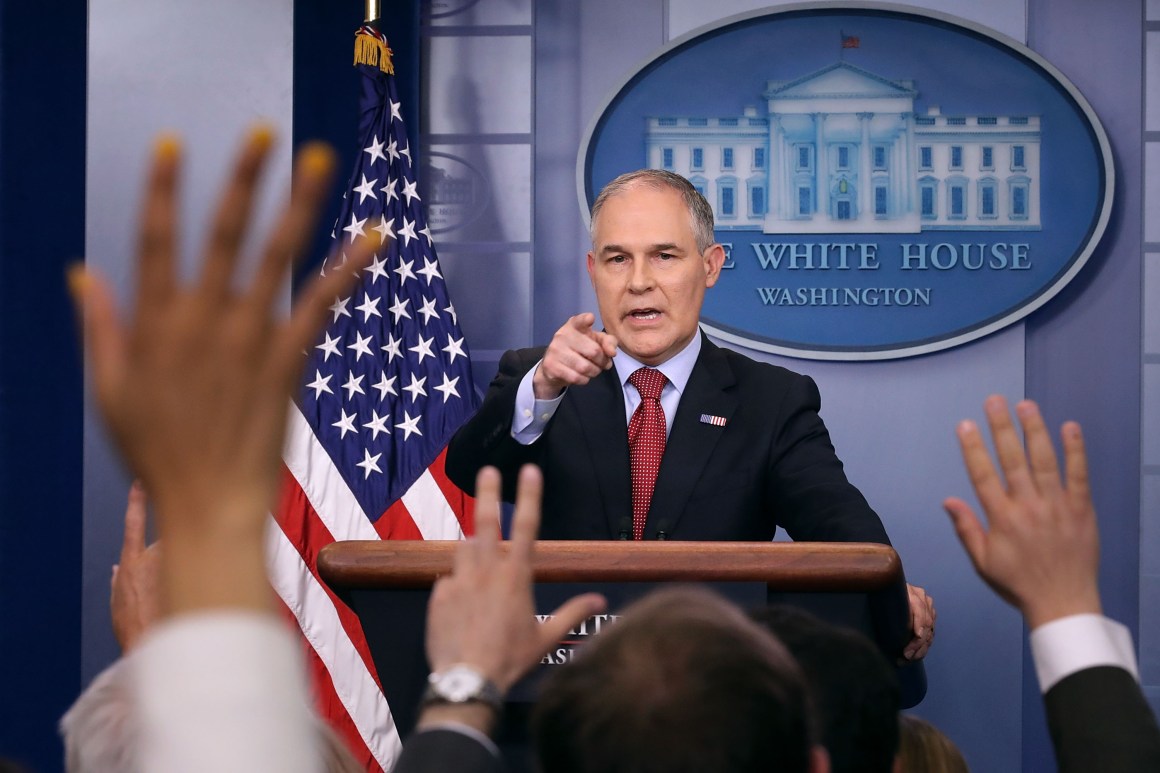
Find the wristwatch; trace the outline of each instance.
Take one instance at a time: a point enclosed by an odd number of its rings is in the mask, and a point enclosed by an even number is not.
[[[440,703],[461,704],[473,702],[483,703],[498,712],[502,711],[503,697],[498,687],[475,668],[465,664],[455,664],[441,671],[431,673],[422,700],[423,706]]]

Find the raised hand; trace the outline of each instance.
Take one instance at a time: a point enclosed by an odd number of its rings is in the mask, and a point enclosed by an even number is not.
[[[598,594],[589,593],[572,598],[553,613],[552,618],[542,623],[536,621],[532,592],[531,561],[540,520],[543,479],[539,469],[528,464],[520,471],[514,517],[507,552],[500,548],[499,529],[501,479],[497,469],[488,467],[479,472],[476,485],[476,535],[458,547],[452,574],[437,581],[429,604],[426,643],[429,664],[434,672],[456,664],[471,665],[505,691],[544,656],[572,628],[605,608],[605,599]]]
[[[258,180],[272,143],[272,131],[258,127],[243,143],[209,229],[199,278],[185,285],[177,277],[178,188],[182,148],[175,137],[162,137],[155,145],[143,203],[138,244],[136,297],[125,320],[119,316],[107,283],[80,267],[70,272],[70,284],[83,317],[87,349],[98,404],[117,446],[154,501],[166,553],[162,574],[167,609],[172,612],[210,606],[266,607],[270,604],[261,556],[264,519],[275,496],[288,397],[300,377],[304,355],[322,325],[328,304],[357,280],[349,271],[333,271],[303,291],[289,320],[280,319],[273,308],[290,264],[307,246],[332,173],[335,156],[325,145],[308,145],[298,154],[290,201],[267,242],[248,283],[238,279],[237,270]],[[364,244],[351,268],[366,262],[370,248]]]
[[[110,613],[114,633],[123,653],[127,653],[136,646],[145,632],[161,617],[160,557],[160,542],[147,546],[146,532],[147,518],[147,499],[145,491],[139,480],[134,482],[130,489],[124,519],[124,534],[119,563],[113,566],[111,582]]]
[[[986,527],[963,499],[949,498],[943,503],[977,572],[1001,597],[1019,609],[1032,629],[1058,618],[1079,613],[1101,613],[1097,576],[1099,555],[1098,533],[1088,480],[1085,448],[1079,424],[1067,421],[1060,430],[1064,454],[1064,474],[1062,478],[1049,434],[1034,401],[1022,401],[1015,407],[1026,441],[1026,451],[1019,439],[1004,398],[991,395],[984,405],[1002,475],[996,470],[975,422],[962,421],[958,428],[958,437],[970,480],[987,517]]]

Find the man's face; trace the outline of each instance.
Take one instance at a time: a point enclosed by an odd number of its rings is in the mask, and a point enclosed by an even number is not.
[[[698,251],[690,213],[680,193],[668,188],[656,189],[639,183],[607,199],[595,222],[593,251],[588,253],[587,263],[605,330],[617,339],[620,349],[644,364],[657,365],[666,361],[688,344],[696,333],[705,290],[716,282],[725,256],[722,246],[714,244],[703,254]]]

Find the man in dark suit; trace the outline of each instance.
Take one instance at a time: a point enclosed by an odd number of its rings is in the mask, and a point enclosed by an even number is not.
[[[590,539],[771,540],[779,524],[794,540],[890,542],[878,517],[846,477],[819,414],[821,396],[811,379],[716,346],[699,333],[698,322],[705,292],[717,282],[725,259],[724,248],[713,240],[713,210],[684,177],[658,170],[642,170],[618,177],[603,189],[592,207],[592,248],[586,261],[605,329],[594,330],[595,314],[582,312],[565,322],[547,347],[506,353],[480,412],[455,435],[448,449],[447,472],[456,484],[471,492],[475,473],[484,465],[497,465],[510,485],[522,464],[535,463],[543,469],[546,482],[543,539]],[[908,587],[913,638],[903,652],[910,659],[924,657],[933,636],[934,606],[921,588]],[[637,378],[656,379],[656,387],[638,385]]]
[[[1026,452],[1021,444],[1003,398],[994,395],[984,404],[1003,476],[996,471],[975,422],[963,421],[957,432],[970,479],[988,520],[987,529],[964,500],[949,497],[944,504],[979,575],[1003,598],[1021,611],[1030,630],[1030,642],[1060,771],[1160,771],[1160,729],[1139,687],[1134,646],[1127,628],[1103,616],[1098,585],[1099,548],[1095,512],[1090,493],[1083,439],[1078,423],[1066,422],[1061,429],[1065,476],[1061,481],[1057,459],[1042,417],[1033,401],[1022,401],[1015,407],[1024,431]]]

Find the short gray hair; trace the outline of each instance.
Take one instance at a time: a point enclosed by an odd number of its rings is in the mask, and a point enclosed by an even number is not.
[[[592,205],[590,224],[590,237],[595,247],[595,226],[598,215],[608,199],[636,185],[643,185],[657,190],[670,189],[680,193],[688,209],[698,250],[703,253],[715,242],[714,233],[714,218],[712,209],[706,199],[685,177],[669,171],[656,169],[641,169],[620,175],[605,185]]]

